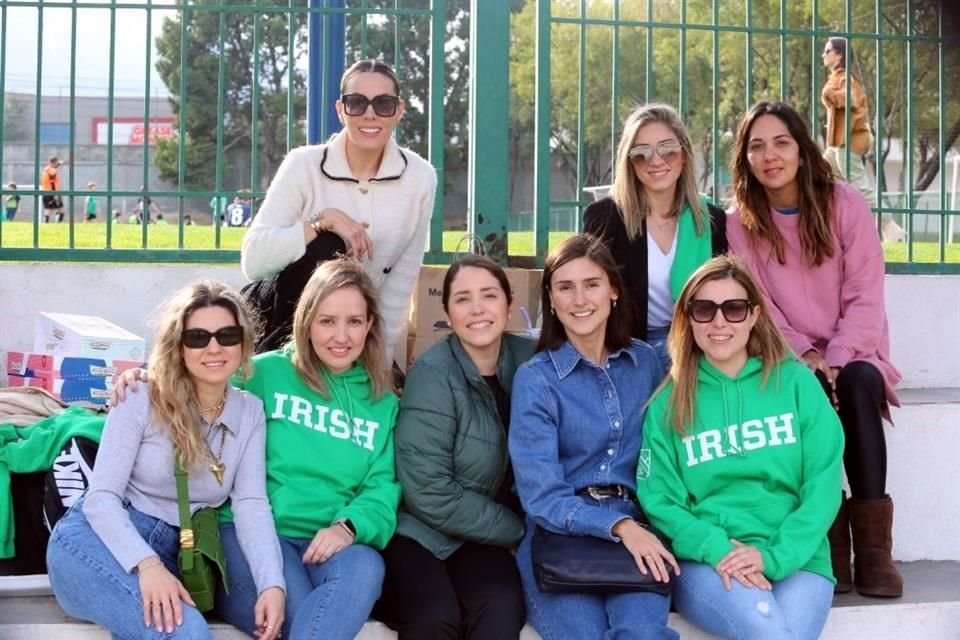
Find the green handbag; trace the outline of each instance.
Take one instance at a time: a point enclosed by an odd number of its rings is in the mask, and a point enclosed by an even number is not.
[[[182,581],[200,612],[207,612],[213,608],[217,584],[217,573],[219,573],[224,589],[228,594],[226,559],[219,536],[218,513],[213,507],[199,509],[191,518],[187,474],[183,469],[178,458],[175,467],[175,472],[180,524],[180,546],[178,561]]]

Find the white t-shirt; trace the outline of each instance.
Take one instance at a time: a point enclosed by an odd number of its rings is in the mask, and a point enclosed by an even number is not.
[[[678,234],[675,230],[670,249],[667,254],[664,254],[650,233],[646,233],[648,253],[648,294],[647,325],[651,328],[662,328],[671,324],[675,304],[670,291],[670,273],[676,252]]]

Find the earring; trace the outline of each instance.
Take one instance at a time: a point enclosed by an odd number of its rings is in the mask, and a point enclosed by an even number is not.
[[[555,315],[555,310],[553,306],[551,306],[550,311],[551,315]]]
[[[617,299],[613,299],[612,304],[613,308],[616,308],[617,306],[618,301]]]

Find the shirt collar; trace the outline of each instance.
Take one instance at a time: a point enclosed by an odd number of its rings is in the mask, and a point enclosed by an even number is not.
[[[321,171],[328,179],[358,183],[359,181],[353,176],[347,161],[345,149],[346,134],[340,132],[331,137],[324,150],[320,165]],[[376,176],[369,181],[373,182],[388,181],[400,179],[405,171],[408,164],[407,158],[392,136],[388,141]]]
[[[582,361],[588,366],[596,368],[600,366],[581,355],[569,340],[564,342],[561,346],[548,352],[559,378],[563,379],[571,373],[575,368],[578,362]],[[609,355],[607,361],[618,358],[624,353],[628,355],[634,366],[638,364],[636,356],[631,348],[623,348]]]
[[[236,435],[239,431],[244,415],[244,404],[241,392],[231,385],[228,385],[227,399],[216,424],[223,424],[232,434]]]

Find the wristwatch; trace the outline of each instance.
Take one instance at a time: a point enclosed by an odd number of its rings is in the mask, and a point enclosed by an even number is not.
[[[357,535],[356,527],[349,518],[342,518],[335,521],[334,524],[342,527],[355,539]]]
[[[318,235],[325,232],[332,230],[332,224],[329,220],[325,220],[321,214],[318,213],[308,218],[308,224]]]

